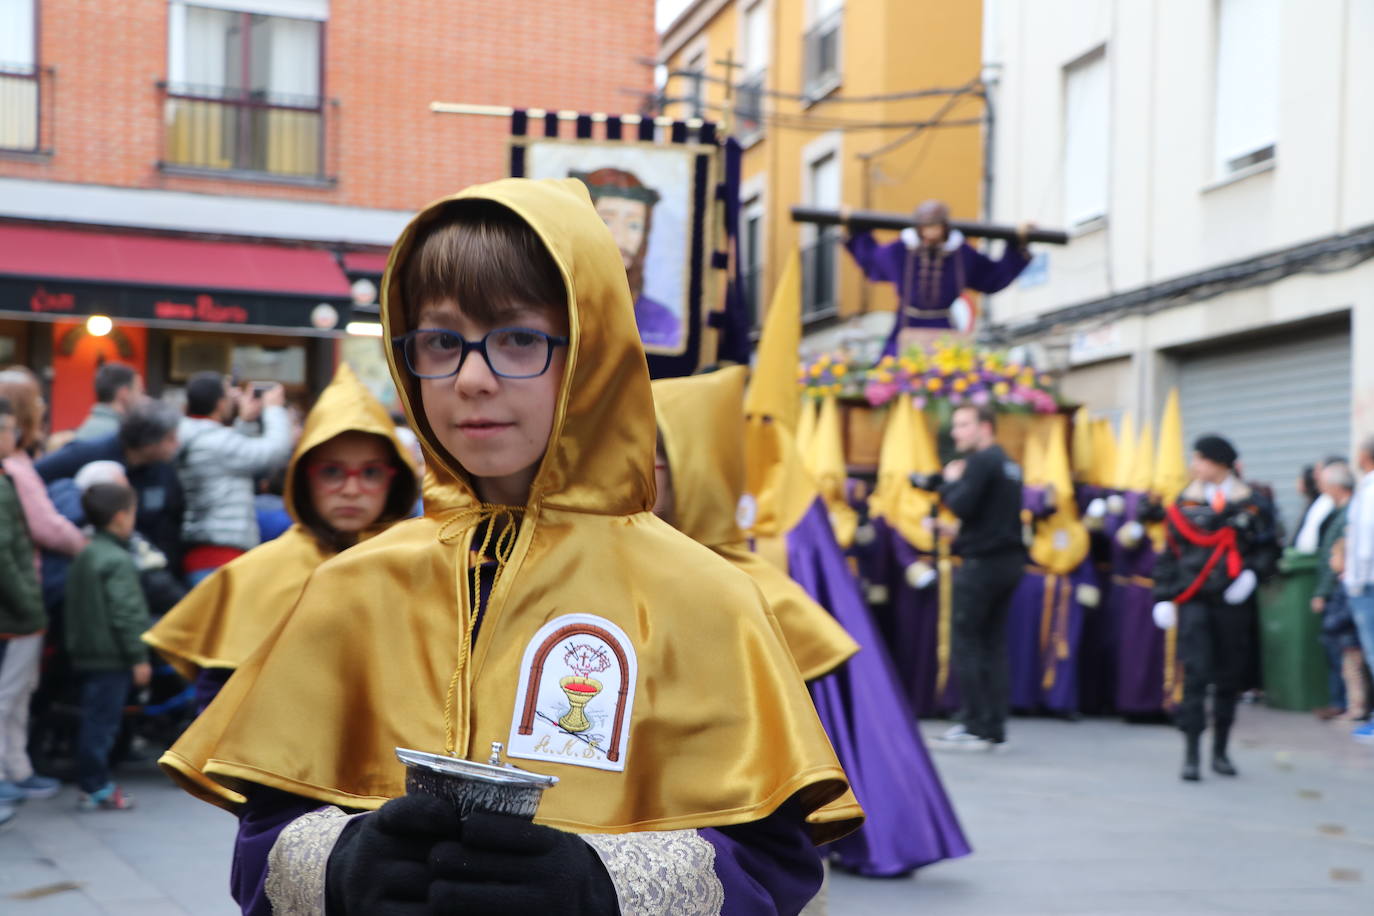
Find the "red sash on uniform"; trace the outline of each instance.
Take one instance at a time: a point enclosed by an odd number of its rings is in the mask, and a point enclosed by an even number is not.
[[[1197,578],[1173,600],[1177,604],[1185,603],[1194,598],[1224,554],[1226,558],[1228,575],[1234,580],[1243,569],[1243,559],[1237,546],[1235,529],[1227,525],[1214,532],[1203,532],[1192,526],[1175,504],[1170,504],[1165,511],[1173,526],[1187,541],[1196,546],[1214,548]]]

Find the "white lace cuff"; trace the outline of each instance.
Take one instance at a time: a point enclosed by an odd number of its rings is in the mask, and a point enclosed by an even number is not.
[[[352,816],[337,807],[329,806],[315,810],[292,821],[280,834],[269,852],[265,891],[275,916],[323,916],[325,910],[326,872],[329,856],[339,836]]]
[[[583,833],[582,837],[600,857],[615,887],[622,916],[719,916],[724,902],[723,886],[715,871],[715,848],[693,829],[655,832],[639,832],[619,835]]]

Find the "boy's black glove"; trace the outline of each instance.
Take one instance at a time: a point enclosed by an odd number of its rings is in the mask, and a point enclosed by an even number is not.
[[[433,845],[429,859],[433,883],[430,888],[430,914],[482,914],[486,916],[522,916],[533,913],[557,913],[572,916],[617,916],[620,912],[614,885],[595,851],[576,834],[541,826],[514,817],[477,812],[463,819],[461,839],[450,839]]]
[[[432,848],[439,842],[459,836],[463,825],[451,805],[427,795],[407,795],[387,802],[379,810],[352,820],[340,835],[328,860],[326,875],[326,912],[331,916],[424,916],[430,912],[427,901],[431,880],[428,863]]]

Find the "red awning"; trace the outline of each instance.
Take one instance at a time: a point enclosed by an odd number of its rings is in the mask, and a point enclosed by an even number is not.
[[[344,269],[351,274],[365,274],[380,275],[384,273],[389,255],[388,253],[347,252],[343,257]]]
[[[210,241],[15,225],[0,225],[0,276],[205,290],[215,290],[336,299],[350,297],[350,286],[333,255],[327,251],[257,243]]]

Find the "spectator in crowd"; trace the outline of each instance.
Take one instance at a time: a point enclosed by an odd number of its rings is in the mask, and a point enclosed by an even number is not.
[[[32,794],[53,794],[35,781],[27,751],[28,704],[35,685],[47,620],[41,599],[33,551],[19,498],[7,473],[0,468],[0,807],[9,807]],[[0,460],[16,450],[18,435],[15,411],[8,400],[0,397]]]
[[[182,490],[173,461],[178,449],[177,428],[181,418],[176,409],[160,401],[145,399],[130,408],[121,421],[119,433],[105,438],[73,443],[37,462],[34,467],[47,483],[74,477],[85,465],[102,460],[116,461],[125,468],[129,483],[138,495],[137,530],[165,555],[175,570],[181,558],[181,530],[183,511]]]
[[[81,676],[81,717],[77,741],[79,805],[82,810],[125,810],[134,804],[110,778],[110,755],[122,723],[123,709],[131,686],[145,687],[151,680],[151,668],[140,635],[151,622],[129,545],[137,514],[137,495],[131,487],[99,483],[82,494],[83,513],[97,531],[89,545],[71,567],[65,605],[65,643],[72,666]]]
[[[1323,465],[1317,481],[1322,493],[1331,499],[1332,508],[1321,528],[1321,539],[1317,553],[1320,561],[1311,609],[1322,616],[1321,641],[1328,655],[1330,707],[1316,711],[1319,718],[1332,718],[1343,714],[1348,718],[1363,718],[1365,703],[1362,687],[1362,657],[1346,597],[1332,562],[1335,546],[1344,537],[1347,509],[1354,489],[1354,479],[1348,465],[1343,462],[1330,462]],[[1352,663],[1361,681],[1353,696],[1348,688],[1350,680],[1345,669]]]
[[[33,464],[44,441],[44,424],[45,406],[37,377],[28,368],[12,367],[0,372],[0,397],[6,398],[14,409],[17,431],[17,447],[4,461],[4,468],[18,493],[31,538],[38,549],[72,557],[85,547],[86,540],[78,527],[57,510]],[[38,574],[42,577],[41,561]]]
[[[44,565],[40,557],[44,551],[63,559],[75,556],[87,543],[79,528],[57,510],[32,463],[32,456],[43,443],[45,407],[37,377],[25,367],[12,367],[0,372],[0,397],[11,403],[16,430],[14,448],[1,464],[17,495],[29,536],[34,545],[33,562],[40,584],[44,581]],[[6,752],[0,760],[0,780],[16,788],[27,798],[44,798],[54,796],[60,789],[60,781],[34,773],[26,752],[31,697],[38,687],[40,674],[41,637],[16,641],[11,648],[15,654],[15,667],[9,672],[12,677],[23,678],[10,685],[19,691],[19,697],[11,711],[11,720],[2,726],[12,737],[5,742]]]
[[[1317,478],[1320,468],[1320,464],[1303,466],[1297,479],[1295,488],[1303,502],[1303,508],[1292,536],[1290,546],[1296,546],[1297,539],[1307,525],[1308,516],[1312,514],[1316,508],[1321,495],[1318,487]]]
[[[285,392],[279,384],[258,392],[251,385],[238,390],[227,387],[223,376],[208,371],[191,377],[186,388],[188,415],[180,427],[181,449],[178,460],[187,506],[181,534],[187,547],[183,568],[192,587],[220,567],[258,545],[261,540],[255,505],[255,478],[271,474],[286,464],[293,446],[291,422],[285,406]],[[260,420],[261,430],[252,429]]]
[[[1306,508],[1293,536],[1292,545],[1299,552],[1311,554],[1318,553],[1321,541],[1333,509],[1333,499],[1321,483],[1323,470],[1328,467],[1336,465],[1349,466],[1342,456],[1329,456],[1316,464],[1312,468],[1316,496]]]
[[[118,432],[122,418],[126,415],[130,407],[143,398],[144,388],[141,376],[131,367],[119,362],[105,362],[96,372],[94,384],[97,401],[86,418],[75,432],[74,438],[78,441],[83,441],[106,438]]]
[[[1359,640],[1367,664],[1374,669],[1374,436],[1370,436],[1360,443],[1355,460],[1362,477],[1347,511],[1343,581],[1347,593]],[[1353,735],[1358,741],[1374,742],[1374,721],[1355,728]]]

